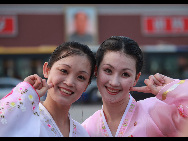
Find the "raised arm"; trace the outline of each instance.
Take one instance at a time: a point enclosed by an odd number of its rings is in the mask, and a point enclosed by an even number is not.
[[[24,79],[24,81],[20,83],[6,96],[2,99],[0,101],[0,137],[4,137],[3,136],[7,137],[22,136],[20,137],[29,136],[39,136],[40,130],[40,119],[39,114],[40,116],[39,107],[40,97],[45,94],[46,90],[52,87],[52,84],[48,85],[46,82],[46,80],[42,80],[38,75],[31,75]]]

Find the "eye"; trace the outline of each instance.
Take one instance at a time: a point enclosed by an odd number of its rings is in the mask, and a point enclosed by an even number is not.
[[[68,71],[64,69],[59,70],[64,74],[68,74]]]
[[[123,77],[130,77],[130,75],[129,74],[125,72],[125,73],[122,74]]]
[[[111,74],[113,72],[109,69],[105,69],[104,71],[108,74]]]
[[[86,78],[84,76],[80,75],[79,74],[78,79],[82,81],[86,80]]]

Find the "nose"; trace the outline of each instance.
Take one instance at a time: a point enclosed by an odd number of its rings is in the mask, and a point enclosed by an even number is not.
[[[120,79],[117,74],[113,74],[115,75],[111,76],[109,83],[111,86],[116,87],[120,86],[120,80],[118,79]]]
[[[75,85],[75,80],[73,76],[67,76],[64,81],[64,82],[67,86],[72,87]]]

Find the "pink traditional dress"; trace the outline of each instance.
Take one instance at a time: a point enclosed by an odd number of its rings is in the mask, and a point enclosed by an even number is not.
[[[185,121],[188,120],[188,80],[175,80],[161,89],[159,93],[156,97],[149,98],[136,102],[130,94],[130,99],[128,103],[127,107],[122,117],[115,135],[115,137],[156,137],[173,136],[177,136],[180,132],[180,130]],[[104,115],[103,109],[97,111],[91,116],[82,123],[83,126],[91,137],[112,137],[112,135],[107,122]]]
[[[29,83],[25,82],[21,82],[6,96],[2,99],[0,101],[0,137],[63,137],[63,136],[55,122],[50,114],[44,106],[40,103],[40,99],[37,92],[35,90]],[[84,136],[88,137],[88,134],[84,128],[76,121],[72,119],[69,114],[70,124],[70,128],[69,137],[84,137]]]

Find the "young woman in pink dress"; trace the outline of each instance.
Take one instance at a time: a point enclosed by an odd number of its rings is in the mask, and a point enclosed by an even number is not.
[[[153,137],[176,136],[180,135],[182,127],[188,116],[188,80],[177,80],[158,74],[152,75],[144,81],[146,86],[138,88],[134,87],[139,79],[143,63],[143,55],[141,50],[136,42],[128,37],[120,36],[112,36],[101,44],[96,54],[97,70],[96,72],[98,89],[102,97],[103,104],[102,109],[97,111],[82,123],[82,124],[91,137]],[[144,99],[146,100],[135,101],[133,97],[131,96],[130,91],[137,91],[154,93],[155,97]]]

